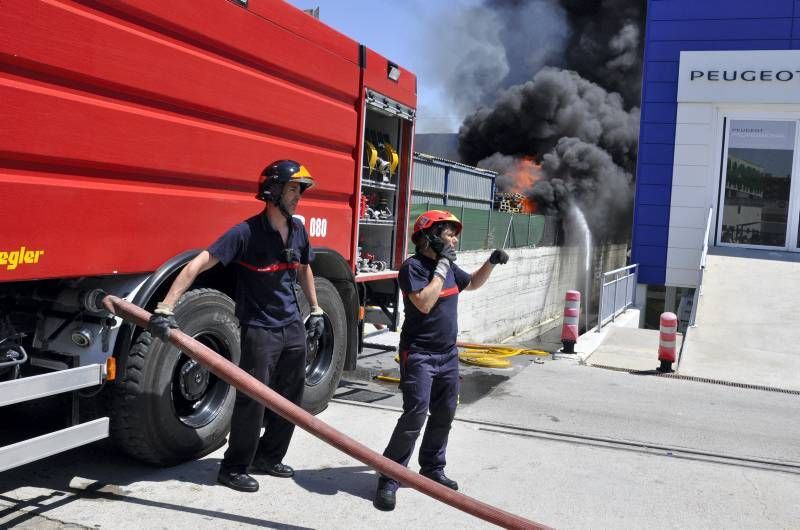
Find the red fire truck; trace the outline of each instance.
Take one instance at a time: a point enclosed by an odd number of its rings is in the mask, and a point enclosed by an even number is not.
[[[149,462],[167,464],[201,456],[225,443],[235,392],[180,351],[106,313],[92,301],[99,289],[150,309],[160,300],[180,268],[230,226],[260,211],[264,205],[254,198],[259,173],[274,159],[289,158],[303,162],[317,183],[303,198],[298,213],[310,235],[317,256],[313,266],[320,304],[326,313],[326,334],[309,348],[305,408],[315,412],[327,406],[344,369],[353,369],[360,351],[365,321],[397,326],[397,269],[404,256],[410,197],[411,161],[417,82],[413,74],[281,0],[204,0],[190,3],[153,0],[32,0],[3,3],[0,14],[0,406],[4,416],[0,471],[108,436],[129,454]],[[235,362],[240,356],[238,325],[233,313],[233,276],[220,266],[201,276],[175,309],[183,331]],[[34,428],[44,403],[63,408],[64,429],[41,433]],[[25,405],[34,406],[37,415],[12,416]],[[299,290],[300,306],[307,315],[308,304]]]

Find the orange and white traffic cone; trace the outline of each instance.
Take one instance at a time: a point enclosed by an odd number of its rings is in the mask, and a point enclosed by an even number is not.
[[[678,320],[676,314],[669,312],[661,313],[660,322],[660,340],[659,344],[658,357],[661,364],[657,370],[660,372],[669,373],[673,372],[672,365],[676,360],[676,340]]]
[[[579,291],[571,290],[566,293],[561,339],[563,347],[561,353],[575,353],[574,346],[578,339],[579,331],[579,322],[580,300],[581,295]]]

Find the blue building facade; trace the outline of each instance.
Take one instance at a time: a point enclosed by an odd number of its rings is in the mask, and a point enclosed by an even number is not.
[[[800,250],[800,175],[796,145],[800,121],[800,51],[800,10],[800,0],[648,0],[644,56],[642,106],[631,261],[640,265],[639,284],[696,288],[699,262],[703,246],[739,246],[793,252]]]

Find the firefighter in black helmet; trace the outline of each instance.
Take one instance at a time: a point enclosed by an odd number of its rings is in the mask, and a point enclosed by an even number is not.
[[[260,179],[256,198],[275,205],[287,218],[292,215],[284,204],[282,196],[286,184],[292,182],[297,183],[300,187],[301,194],[313,185],[313,178],[305,167],[292,160],[278,160],[269,165],[262,173]]]
[[[324,331],[324,313],[318,305],[310,263],[314,256],[304,224],[293,216],[302,194],[313,185],[313,178],[304,166],[292,160],[278,160],[267,166],[261,174],[256,197],[266,203],[262,213],[246,220],[230,229],[186,266],[173,283],[167,295],[155,310],[148,329],[154,335],[164,340],[170,327],[177,327],[173,312],[174,306],[200,273],[219,263],[236,268],[236,312],[241,328],[241,358],[240,367],[295,404],[300,405],[305,382],[306,341],[319,340]],[[258,491],[259,483],[248,472],[262,473],[280,477],[292,477],[295,471],[283,462],[295,426],[242,393],[237,392],[228,447],[221,464],[217,481],[233,489],[250,492]],[[295,283],[299,283],[311,306],[311,313],[304,327],[294,290]],[[264,435],[259,438],[262,422],[266,428]]]

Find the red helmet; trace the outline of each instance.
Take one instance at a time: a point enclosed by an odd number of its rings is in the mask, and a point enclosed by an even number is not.
[[[439,210],[429,210],[420,215],[414,223],[412,233],[412,237],[424,230],[426,230],[432,227],[437,223],[448,222],[454,224],[457,236],[461,233],[463,225],[457,217],[449,211]]]

